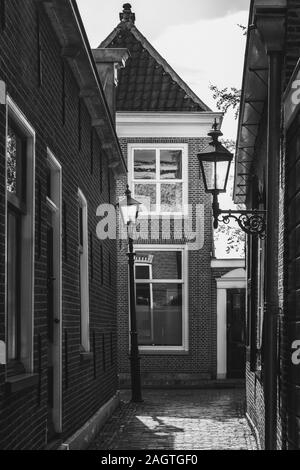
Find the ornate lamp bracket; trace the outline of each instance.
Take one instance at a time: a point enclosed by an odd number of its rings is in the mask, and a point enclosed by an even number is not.
[[[217,219],[218,222],[222,222],[229,225],[230,219],[234,219],[238,224],[241,229],[246,233],[253,236],[257,236],[262,239],[265,239],[266,235],[266,224],[265,217],[266,211],[260,211],[256,210],[250,211],[244,210],[238,211],[234,210],[230,210],[226,211],[220,210]]]
[[[212,209],[213,207],[214,228],[217,229],[219,222],[224,222],[227,226],[230,222],[230,219],[234,219],[238,224],[241,229],[246,233],[253,236],[257,236],[262,239],[266,239],[266,211],[258,210],[221,210],[219,206],[217,193],[215,193],[213,199]]]

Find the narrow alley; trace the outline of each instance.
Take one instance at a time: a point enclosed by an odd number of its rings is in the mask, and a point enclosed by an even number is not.
[[[115,412],[89,447],[89,450],[124,450],[141,449],[186,450],[257,450],[256,441],[245,417],[245,395],[243,389],[216,389],[212,390],[203,389],[199,390],[143,390],[144,403],[138,404],[130,403],[130,391],[121,391],[121,405]]]
[[[0,0],[0,447],[0,451],[96,451],[82,454],[87,467],[90,453],[97,469],[101,465],[204,464],[180,458],[205,450],[300,450],[300,0],[141,0],[125,3],[118,0]],[[137,458],[153,451],[155,457],[163,454],[163,460]],[[58,461],[71,458],[71,452],[58,453]],[[180,460],[167,460],[178,453]]]

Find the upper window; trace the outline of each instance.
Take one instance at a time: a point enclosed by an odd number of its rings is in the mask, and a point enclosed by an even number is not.
[[[141,212],[156,214],[170,213],[171,214],[179,214],[183,213],[186,195],[186,178],[184,174],[185,168],[185,147],[181,146],[174,147],[171,145],[164,144],[164,146],[154,147],[148,146],[131,147],[130,158],[130,184],[135,198],[142,203]]]
[[[22,281],[19,273],[19,269],[22,256],[22,224],[23,214],[26,213],[25,196],[23,189],[26,182],[26,176],[22,178],[22,167],[26,168],[26,138],[17,127],[15,122],[9,116],[8,126],[6,152],[7,160],[7,177],[6,182],[7,196],[7,294],[8,318],[7,316],[8,338],[8,360],[15,360],[20,359],[21,329],[20,323],[21,319],[20,308],[20,296],[22,288]]]
[[[26,167],[26,147],[27,141],[26,137],[10,117],[8,121],[7,144],[7,185],[8,197],[11,198],[11,195],[14,195],[14,204],[18,201],[18,205],[25,201],[26,174],[23,178],[23,171]]]
[[[33,296],[34,274],[34,155],[35,133],[23,115],[8,97],[8,120],[6,140],[6,157],[7,245],[6,286],[7,322],[7,354],[8,362],[12,367],[8,369],[9,374],[17,373],[25,370],[31,372],[33,365]]]

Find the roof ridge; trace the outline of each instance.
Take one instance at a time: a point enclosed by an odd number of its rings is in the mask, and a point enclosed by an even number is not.
[[[176,82],[179,87],[184,90],[187,96],[196,104],[202,107],[203,111],[207,111],[212,112],[212,111],[192,90],[186,83],[151,44],[147,39],[132,22],[123,22],[121,21],[107,37],[107,38],[102,41],[98,47],[104,48],[108,46],[113,40],[119,32],[125,29],[129,30],[148,52],[154,59],[158,63],[162,66],[166,73],[168,73],[173,81]]]

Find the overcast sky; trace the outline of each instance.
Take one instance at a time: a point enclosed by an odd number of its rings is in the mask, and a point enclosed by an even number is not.
[[[141,32],[200,98],[215,111],[216,107],[209,87],[210,83],[215,84],[219,87],[234,86],[241,87],[245,39],[238,24],[247,25],[250,0],[132,0],[131,4],[136,16],[136,26]],[[119,23],[119,14],[122,10],[123,1],[117,0],[77,0],[78,4],[91,46],[96,48],[100,43]],[[236,138],[236,122],[230,114],[225,120],[222,130],[225,138]]]

